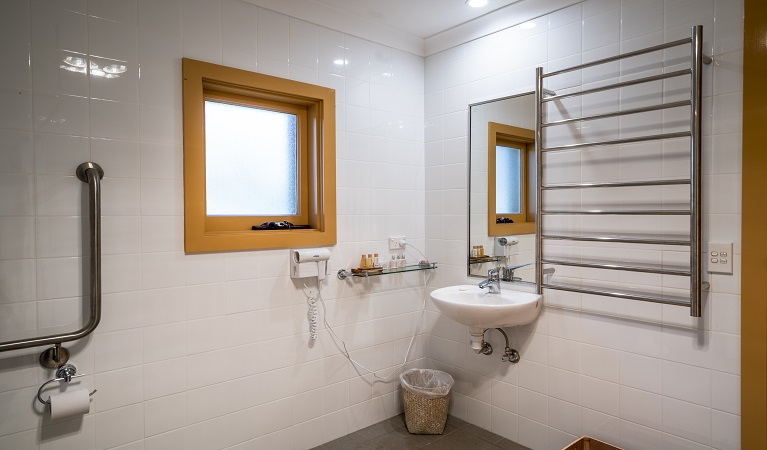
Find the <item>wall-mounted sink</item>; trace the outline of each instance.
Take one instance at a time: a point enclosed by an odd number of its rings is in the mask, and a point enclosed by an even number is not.
[[[507,290],[499,293],[491,293],[474,285],[459,285],[442,288],[432,291],[430,295],[434,303],[441,312],[456,322],[469,326],[472,337],[472,348],[477,348],[485,329],[491,328],[508,327],[527,324],[535,320],[542,308],[542,296],[538,294]]]

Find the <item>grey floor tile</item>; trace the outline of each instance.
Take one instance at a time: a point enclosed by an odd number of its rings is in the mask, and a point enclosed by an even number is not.
[[[477,436],[467,432],[464,428],[431,443],[429,447],[444,450],[489,450],[497,448],[493,444]]]
[[[401,449],[405,450],[414,449],[421,449],[427,446],[430,442],[434,440],[434,435],[417,435],[408,433],[406,429],[402,428],[391,432],[383,436],[377,438],[369,443],[375,445],[367,448],[380,450],[391,449]]]
[[[472,424],[468,424],[461,430],[476,436],[491,443],[499,442],[503,438],[487,430]]]
[[[499,441],[495,443],[496,447],[497,447],[503,450],[530,450],[529,448],[517,443],[504,438]]]
[[[314,450],[408,450],[415,449],[456,450],[531,450],[523,446],[476,426],[449,415],[444,433],[440,435],[424,435],[410,434],[407,430],[403,414],[399,415],[358,431],[315,448]]]

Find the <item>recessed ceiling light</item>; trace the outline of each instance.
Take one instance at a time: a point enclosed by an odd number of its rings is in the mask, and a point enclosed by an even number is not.
[[[339,65],[346,65],[349,63],[348,60],[344,59],[336,59],[338,60],[334,60],[334,64]]]
[[[521,29],[531,29],[536,27],[536,23],[531,21],[523,23],[520,26]]]
[[[488,0],[467,0],[466,3],[468,6],[477,8],[478,7],[482,7],[487,5],[488,4]]]

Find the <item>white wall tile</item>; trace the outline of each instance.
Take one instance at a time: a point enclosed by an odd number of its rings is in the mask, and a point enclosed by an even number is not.
[[[226,446],[227,432],[227,424],[226,417],[218,417],[218,418],[197,424],[192,427],[187,427],[185,431],[187,435],[189,450],[201,450],[211,448],[223,448]]]
[[[187,352],[187,343],[186,322],[179,322],[177,323],[147,327],[143,328],[143,361],[147,363],[184,356]]]
[[[105,412],[96,414],[95,437],[96,449],[100,450],[109,448],[134,441],[142,438],[144,433],[144,404],[138,404]]]
[[[712,411],[711,409],[665,397],[663,400],[663,431],[706,445],[711,442],[712,428],[711,430],[712,416]]]
[[[601,347],[586,345],[581,345],[581,373],[589,376],[603,379],[607,381],[618,382],[619,378],[619,353],[613,350]]]
[[[711,371],[701,368],[684,364],[680,364],[669,361],[663,361],[663,395],[704,406],[710,406],[712,388]]]
[[[145,450],[160,450],[168,448],[172,448],[187,449],[187,438],[186,429],[182,428],[170,432],[148,437],[143,441]]]
[[[148,437],[180,428],[188,424],[188,418],[187,393],[181,393],[164,397],[145,402],[143,406],[145,410],[144,413],[145,420],[144,427],[144,435]]]
[[[185,358],[176,358],[143,365],[144,387],[144,396],[145,400],[156,398],[180,392],[186,390],[186,363]]]
[[[544,449],[548,448],[548,427],[538,422],[519,416],[518,421],[518,439],[516,442],[529,448],[534,449]]]
[[[0,432],[5,435],[35,428],[39,420],[36,412],[30,404],[29,400],[30,396],[35,397],[37,387],[28,388],[0,393],[0,398],[5,406],[0,413]]]
[[[40,447],[38,448],[47,450],[60,449],[94,448],[95,424],[95,418],[92,416],[84,416],[81,421],[74,420],[53,422],[43,428],[44,435],[54,437],[49,439],[35,439],[35,444],[29,444],[26,446],[20,446],[14,448],[36,448],[39,441]],[[79,433],[72,433],[71,430],[79,425]]]
[[[629,421],[621,420],[619,424],[620,442],[621,447],[628,448],[643,448],[646,446],[650,448],[662,448],[662,435],[661,431],[639,425]]]
[[[585,376],[581,376],[581,405],[613,416],[618,416],[619,406],[619,390],[616,384]]]
[[[712,389],[711,394],[712,400],[711,404],[712,408],[733,414],[740,415],[741,410],[740,401],[740,390],[741,382],[739,376],[728,374],[722,372],[712,371],[711,376]]]
[[[95,337],[95,367],[98,372],[113,370],[125,367],[141,364],[143,357],[143,338],[140,328],[131,330],[100,334]]]
[[[620,441],[619,436],[619,419],[616,417],[585,408],[581,408],[582,434],[590,436],[602,440],[608,443],[617,443]]]
[[[143,389],[143,371],[141,366],[133,366],[133,367],[107,372],[99,373],[95,375],[95,379],[94,388],[98,390],[99,396],[93,398],[93,408],[95,412],[99,412],[120,407],[142,402],[144,400]]]
[[[711,410],[711,418],[712,422],[711,433],[711,446],[718,449],[736,449],[741,448],[741,437],[740,433],[741,425],[741,420],[739,415],[733,415],[714,410]]]
[[[574,404],[555,399],[550,397],[548,400],[549,424],[552,427],[575,436],[581,435],[581,415],[580,407]],[[566,446],[571,441],[565,443]]]
[[[662,361],[659,359],[628,353],[620,353],[620,384],[658,394],[662,393],[662,384],[663,380]]]
[[[662,399],[661,395],[621,386],[620,390],[620,418],[626,420],[648,427],[656,429],[660,429],[662,422]]]

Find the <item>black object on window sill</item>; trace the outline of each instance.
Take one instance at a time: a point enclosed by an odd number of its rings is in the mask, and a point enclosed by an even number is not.
[[[501,217],[496,219],[496,223],[514,223],[512,219],[504,217]]]
[[[288,221],[283,221],[279,222],[265,222],[260,225],[252,226],[252,230],[279,230],[302,229],[310,229],[310,225],[297,225],[293,224]]]

